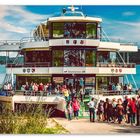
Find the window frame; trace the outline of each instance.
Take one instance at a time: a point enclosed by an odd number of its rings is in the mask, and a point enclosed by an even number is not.
[[[49,36],[50,34],[49,38],[52,39],[66,39],[64,36],[64,25],[63,28],[63,37],[58,38],[60,37],[53,37],[53,24],[58,23],[63,23],[63,25],[66,23],[72,23],[70,24],[75,23],[77,23],[86,24],[86,25],[85,29],[86,27],[85,34],[87,31],[87,24],[91,24],[95,24],[95,30],[96,28],[95,33],[95,38],[87,38],[87,33],[85,38],[81,38],[84,39],[99,39],[98,36],[98,29],[100,24],[97,22],[51,22],[49,25]],[[79,39],[77,38],[70,38],[73,39]]]

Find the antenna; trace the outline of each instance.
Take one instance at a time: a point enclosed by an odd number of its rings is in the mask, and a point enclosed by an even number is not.
[[[70,8],[69,6],[68,9],[71,9],[72,13],[73,12],[78,9],[80,8],[76,7],[74,7],[73,4]]]

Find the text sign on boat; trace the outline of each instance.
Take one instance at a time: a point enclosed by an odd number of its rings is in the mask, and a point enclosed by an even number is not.
[[[114,73],[122,73],[122,69],[113,68],[112,70],[111,68],[111,72]]]
[[[64,44],[67,45],[81,45],[79,46],[84,45],[85,45],[85,40],[81,39],[66,39]]]
[[[35,68],[23,68],[23,73],[34,73],[35,72]]]

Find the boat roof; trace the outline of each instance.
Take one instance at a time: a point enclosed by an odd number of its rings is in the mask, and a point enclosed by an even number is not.
[[[93,17],[81,16],[83,17],[75,16],[63,16],[59,17],[52,17],[48,19],[48,22],[67,22],[65,21],[72,22],[102,22],[102,19],[100,18]]]

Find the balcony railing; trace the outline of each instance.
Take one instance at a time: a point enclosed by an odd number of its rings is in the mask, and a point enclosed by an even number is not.
[[[129,68],[135,68],[136,66],[136,64],[134,63],[125,63],[127,64],[120,63],[107,63],[101,62],[97,62],[97,65],[95,66],[100,67],[116,67]]]
[[[96,66],[93,66],[93,64],[86,65],[86,67],[112,67],[127,68],[135,68],[136,66],[136,64],[134,63],[125,63],[127,64],[119,63],[111,63],[97,62]],[[10,67],[51,67],[51,62],[27,62],[29,63],[19,64],[8,64],[5,66]],[[80,66],[83,67],[85,66]],[[63,67],[65,67],[64,65]]]
[[[20,45],[20,40],[0,40],[0,46],[7,45]]]
[[[38,62],[32,63],[34,62],[27,62],[29,63],[21,64],[7,64],[7,67],[50,67],[51,66],[50,62]]]
[[[48,91],[36,91],[38,92],[32,91],[28,91],[16,90],[12,90],[10,91],[0,91],[0,97],[3,96],[12,96],[17,95],[30,96],[62,96],[64,95],[60,92],[61,93],[51,92],[51,95],[50,95]],[[130,91],[128,90],[123,90],[119,91],[115,90],[95,90],[93,93],[92,91],[90,92],[91,91],[85,92],[86,97],[87,96],[99,95],[106,96],[112,96],[123,95],[121,96],[130,95],[138,95],[139,91],[134,89]]]

